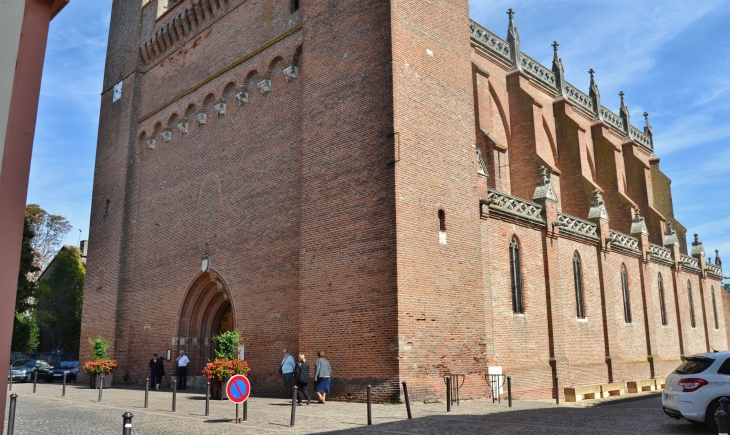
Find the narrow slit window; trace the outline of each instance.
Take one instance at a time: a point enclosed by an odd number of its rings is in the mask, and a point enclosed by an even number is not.
[[[299,10],[299,0],[291,0],[291,13],[293,13]]]
[[[513,237],[511,241],[509,249],[512,298],[513,313],[524,313],[521,266],[520,259],[520,248],[516,237]]]
[[[439,243],[446,246],[447,242],[446,229],[445,214],[444,210],[439,209],[438,213],[439,225]]]
[[[662,325],[667,325],[665,298],[663,286],[663,281],[662,276],[660,273],[658,276],[658,285],[659,297],[660,307],[661,319]]]
[[[690,314],[691,327],[694,328],[696,327],[695,315],[693,302],[693,298],[691,284],[688,280],[688,298]]]
[[[628,279],[626,269],[623,264],[621,267],[621,278],[622,290],[624,307],[625,323],[632,323],[631,315],[631,311],[629,293]]]
[[[109,211],[110,201],[111,200],[107,198],[104,202],[103,208],[103,212],[102,214],[103,216],[107,216]]]
[[[576,297],[576,304],[577,316],[580,320],[585,318],[584,307],[584,297],[582,283],[582,270],[580,256],[576,250],[573,259],[574,278]]]
[[[715,330],[716,329],[717,331],[719,328],[716,300],[714,287],[715,286],[711,287],[711,293],[713,309]]]

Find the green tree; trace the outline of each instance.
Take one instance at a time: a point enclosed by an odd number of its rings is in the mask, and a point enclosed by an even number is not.
[[[723,287],[726,291],[730,293],[730,283],[727,283],[723,284]]]
[[[53,259],[55,254],[62,246],[63,239],[72,227],[66,218],[62,216],[50,214],[35,203],[26,205],[26,218],[29,222],[35,235],[32,241],[32,247],[36,254],[35,264],[42,272]],[[39,276],[36,272],[33,280],[37,280]]]
[[[35,235],[30,222],[26,217],[24,224],[18,280],[16,295],[14,326],[12,340],[12,350],[32,352],[37,350],[39,342],[39,329],[34,312],[33,299],[35,295],[35,284],[31,278],[39,269],[34,264],[36,256],[32,247],[32,240]]]
[[[232,359],[237,358],[238,346],[242,339],[241,334],[237,331],[226,331],[228,332],[223,332],[213,338],[217,344],[216,348],[214,351],[217,358]]]
[[[85,266],[81,260],[79,248],[67,246],[57,254],[51,267],[38,283],[36,291],[36,310],[39,324],[50,329],[52,342],[55,350],[74,351],[79,348],[82,304],[83,300],[83,288],[85,276]]]

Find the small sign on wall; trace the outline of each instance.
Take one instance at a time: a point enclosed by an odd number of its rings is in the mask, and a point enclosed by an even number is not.
[[[245,356],[244,349],[244,345],[239,345],[238,348],[238,359],[242,360],[246,359],[243,357]]]

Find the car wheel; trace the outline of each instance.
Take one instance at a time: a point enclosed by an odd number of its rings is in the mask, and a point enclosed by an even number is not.
[[[716,399],[709,404],[707,409],[705,418],[705,422],[711,429],[715,433],[717,433],[717,425],[714,416],[718,409],[720,408],[719,399]]]

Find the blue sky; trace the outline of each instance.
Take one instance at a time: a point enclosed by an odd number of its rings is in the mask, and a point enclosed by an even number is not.
[[[514,9],[523,51],[547,67],[551,65],[553,40],[558,40],[568,82],[588,92],[588,69],[595,69],[603,105],[619,113],[619,91],[624,91],[634,125],[642,129],[644,111],[649,112],[655,139],[655,151],[661,159],[661,168],[672,180],[675,214],[691,234],[698,231],[708,253],[718,249],[730,259],[730,204],[721,199],[730,195],[730,98],[730,25],[730,8],[725,0],[696,2],[666,0],[606,1],[562,0],[473,0],[470,5],[471,18],[506,39],[508,7]],[[65,215],[74,227],[65,242],[76,244],[80,232],[84,239],[88,231],[100,98],[111,4],[111,0],[71,0],[70,4],[52,21],[43,77],[28,196],[28,202],[38,203],[51,213]]]

